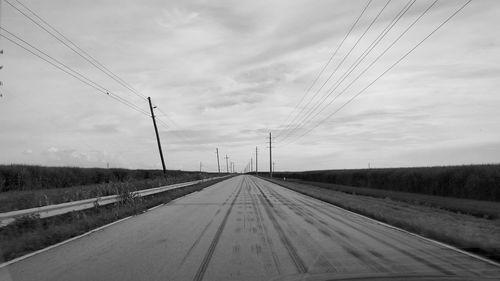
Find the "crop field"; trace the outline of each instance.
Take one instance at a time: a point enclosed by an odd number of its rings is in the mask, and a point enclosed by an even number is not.
[[[476,200],[460,198],[452,198],[448,197],[414,193],[388,190],[358,187],[319,182],[295,180],[296,179],[286,179],[289,181],[320,187],[325,189],[347,193],[355,195],[360,195],[388,199],[410,203],[412,204],[438,208],[452,211],[458,213],[462,213],[489,219],[500,219],[500,202]]]
[[[212,175],[205,173],[177,171],[168,171],[167,178],[164,178],[162,172],[158,170],[141,170],[82,168],[29,166],[17,165],[1,165],[0,170],[0,212],[5,212],[67,202],[128,192],[201,179]]]
[[[136,170],[113,168],[109,169],[99,168],[58,167],[53,167],[26,165],[0,165],[0,192],[13,191],[19,191],[60,188],[65,188],[73,186],[77,186],[126,181],[154,179],[163,177],[162,170]],[[173,178],[186,175],[199,175],[199,172],[172,170],[167,170],[166,174],[167,178]]]
[[[407,168],[358,169],[352,170],[329,170],[298,172],[275,172],[274,175],[279,178],[299,179],[304,181],[319,182],[341,185],[383,190],[387,190],[439,196],[491,201],[500,201],[500,164],[491,164],[487,165],[475,165]]]

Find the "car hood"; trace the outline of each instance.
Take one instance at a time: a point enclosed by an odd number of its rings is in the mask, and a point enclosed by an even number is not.
[[[381,273],[359,274],[328,273],[323,273],[319,274],[305,274],[281,276],[272,279],[269,281],[340,281],[344,280],[349,281],[365,281],[367,280],[386,281],[430,281],[434,280],[443,281],[487,281],[498,280],[498,277],[483,277],[467,276],[445,275],[436,275],[414,274],[395,274]]]

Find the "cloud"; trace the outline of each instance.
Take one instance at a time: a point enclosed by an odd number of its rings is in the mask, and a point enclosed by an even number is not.
[[[287,117],[297,104],[341,41],[366,2],[326,1],[244,1],[236,4],[232,1],[152,1],[146,4],[136,1],[124,0],[117,11],[115,2],[103,1],[98,9],[89,9],[87,4],[76,2],[62,6],[55,3],[29,3],[30,7],[133,87],[152,100],[175,124],[157,111],[157,117],[167,123],[159,125],[169,167],[196,168],[201,160],[208,169],[215,170],[213,150],[217,146],[241,167],[257,145],[265,152],[265,138],[270,130],[276,135],[285,130]],[[485,151],[492,151],[484,143],[498,143],[498,110],[500,98],[493,94],[500,87],[498,66],[500,42],[495,29],[500,3],[491,0],[474,2],[362,95],[299,141],[286,146],[276,143],[277,166],[284,169],[304,169],[365,167],[368,158],[389,165],[425,163],[411,152],[419,151],[432,163],[467,162],[467,158],[491,160]],[[8,99],[0,99],[0,132],[0,153],[3,161],[60,165],[103,166],[107,161],[128,167],[158,167],[156,141],[147,103],[93,67],[11,10],[5,8],[1,24],[112,91],[138,105],[146,114],[138,113],[53,68],[42,61],[7,43],[2,79],[9,94]],[[362,88],[456,8],[457,3],[450,1],[438,3],[392,51],[319,116],[324,118]],[[366,14],[348,38],[318,82],[323,83],[386,1],[372,1]],[[371,31],[333,77],[338,77],[377,33],[391,21],[396,12],[406,3],[393,0]],[[430,149],[447,143],[456,138],[467,143],[467,151],[477,149],[480,156],[451,157],[449,153]],[[391,37],[398,32],[432,2],[418,0]],[[305,132],[313,123],[300,127],[297,133]],[[361,66],[342,85],[349,83],[360,70]]]
[[[162,17],[156,18],[155,21],[159,26],[165,27],[169,29],[173,29],[188,25],[194,23],[199,16],[199,13],[195,12],[190,12],[179,8],[175,8],[170,10],[163,10],[163,14]]]

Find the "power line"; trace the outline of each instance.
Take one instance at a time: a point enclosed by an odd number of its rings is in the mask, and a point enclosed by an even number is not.
[[[45,31],[74,52],[81,57],[112,79],[138,96],[142,99],[147,100],[147,98],[132,87],[115,74],[76,44],[65,36],[36,13],[18,0],[14,0],[18,3],[51,29],[63,38],[62,39],[52,32],[45,27],[33,18],[8,1],[9,0],[5,0],[6,3],[23,15],[39,27]],[[66,43],[64,40],[68,41],[71,44]],[[70,44],[72,45],[75,47],[71,47]]]
[[[190,142],[190,140],[186,139],[183,135],[176,131],[168,124],[163,120],[159,119],[158,116],[155,116],[158,123],[158,124],[163,125],[164,128],[171,130],[168,132],[170,132],[176,136],[177,138],[181,139],[186,142]]]
[[[5,0],[8,4],[35,24],[46,32],[51,35],[57,40],[63,44],[95,67],[118,83],[142,99],[147,101],[147,97],[142,94],[104,65],[74,42],[63,34],[34,11],[18,0],[13,0],[15,1],[39,20],[49,28],[57,34],[53,33],[27,14],[22,11],[17,7],[11,3],[7,0]],[[175,127],[179,127],[166,114],[158,108],[157,109],[165,115],[165,117],[172,121]],[[185,139],[185,136],[180,137]]]
[[[296,111],[304,99],[309,93],[310,91],[319,79],[333,59],[337,53],[351,33],[367,9],[370,4],[371,4],[372,0],[369,0],[364,7],[362,11],[351,26],[350,28],[327,62],[323,67],[320,72],[316,77],[313,82],[302,97],[299,102],[292,111],[291,110],[284,123],[286,125],[288,120],[292,113]],[[292,125],[295,119],[294,117],[286,127],[285,125],[285,129]],[[280,131],[276,137],[278,139],[282,131]],[[295,117],[301,114],[302,109]],[[309,104],[308,102],[304,108]],[[320,89],[325,85],[323,84]]]
[[[101,63],[94,57],[84,50],[77,44],[71,40],[59,31],[40,16],[34,11],[18,0],[14,0],[21,6],[28,11],[49,28],[57,34],[55,34],[49,30],[32,17],[27,14],[11,3],[7,0],[5,0],[8,4],[39,27],[70,49],[75,53],[84,59],[112,79],[142,99],[147,101],[147,97],[139,92],[135,89],[104,65]],[[118,96],[116,96],[116,99],[120,99],[122,103],[128,103],[130,106],[139,108],[142,112],[147,114],[147,111],[140,109],[140,107],[125,99]],[[168,118],[168,116],[162,110],[161,112]],[[175,126],[177,126],[174,121],[170,119]],[[109,89],[105,91],[109,94]],[[181,136],[182,140],[186,137]]]
[[[371,52],[381,41],[414,4],[417,0],[410,0],[397,14],[389,24],[385,27],[368,47],[364,51],[351,65],[346,71],[330,88],[327,93],[320,102],[319,102],[312,108],[307,113],[301,120],[301,121],[296,124],[293,129],[289,131],[285,137],[278,142],[283,142],[289,137],[290,137],[309,120],[311,120],[319,114],[317,113],[311,118],[309,118],[326,100],[356,68]],[[332,100],[326,107],[332,103]],[[357,79],[353,80],[356,81]]]
[[[310,103],[320,92],[327,83],[331,79],[346,60],[364,37],[369,30],[370,30],[373,25],[378,19],[382,13],[386,8],[388,5],[392,0],[388,0],[386,3],[374,18],[361,35],[350,49],[344,56],[343,58],[334,70],[323,84],[316,92],[310,101],[303,109],[305,109]],[[317,107],[315,106],[314,106],[308,110],[305,114],[307,117],[309,113]],[[288,131],[284,138],[282,139],[286,139],[289,136],[291,131]],[[298,123],[300,123],[302,119],[300,117]],[[295,116],[299,118],[299,115]]]
[[[465,3],[444,21],[412,48],[408,51],[394,63],[388,68],[369,84],[364,88],[357,93],[336,110],[323,119],[314,126],[309,129],[304,133],[302,134],[296,139],[293,141],[297,141],[311,131],[323,123],[337,113],[346,106],[363,93],[372,85],[392,69],[410,54],[424,42],[440,29],[443,26],[447,23],[454,17],[469,4],[473,0],[469,0]]]
[[[439,0],[435,0],[432,4],[420,14],[399,36],[380,54],[360,73],[350,83],[322,108],[313,115],[309,120],[312,120],[321,113],[333,103],[337,98],[343,94],[367,71],[383,56],[411,29]],[[326,96],[328,97],[334,92],[332,91]],[[334,90],[338,87],[337,85]]]
[[[18,46],[41,59],[55,67],[85,84],[106,95],[147,116],[149,116],[149,114],[136,105],[130,102],[111,92],[107,89],[101,85],[97,83],[75,70],[66,65],[53,57],[49,55],[45,52],[37,48],[28,42],[2,27],[0,29],[6,32],[11,36],[33,49],[32,50],[9,37],[4,34],[0,34],[0,36],[6,39],[12,43]]]
[[[191,141],[188,139],[193,139],[181,131],[181,130],[180,126],[171,118],[158,106],[156,105],[157,106],[157,110],[163,114],[159,117],[164,117],[169,120],[172,125],[172,127],[175,127],[178,131],[179,132],[171,131],[174,132],[182,139],[188,142]],[[158,116],[157,117],[158,119]]]

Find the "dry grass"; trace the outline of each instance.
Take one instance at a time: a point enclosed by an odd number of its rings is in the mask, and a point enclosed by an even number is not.
[[[396,201],[386,198],[377,198],[366,196],[349,194],[315,186],[273,179],[271,181],[285,187],[346,209],[407,230],[440,241],[451,244],[465,250],[475,252],[496,260],[500,260],[500,219],[486,219],[427,206],[417,205],[406,202]]]
[[[357,187],[326,183],[308,181],[290,180],[286,181],[295,181],[302,184],[311,185],[327,189],[358,195],[363,195],[382,198],[388,198],[399,201],[407,202],[413,204],[445,209],[454,212],[463,213],[485,218],[496,219],[500,218],[500,202],[473,200],[469,199],[446,197],[421,194],[406,192]]]
[[[135,180],[131,180],[120,182],[114,182],[64,188],[18,191],[0,192],[0,212],[5,212],[43,206],[48,205],[80,200],[110,195],[120,194],[120,193],[146,189],[178,183],[191,181],[201,179],[200,174],[184,174],[166,178],[160,177],[152,179]]]

